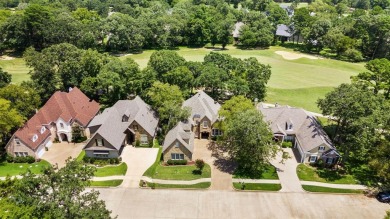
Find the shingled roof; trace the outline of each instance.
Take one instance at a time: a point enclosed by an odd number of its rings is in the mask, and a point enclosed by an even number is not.
[[[190,121],[186,121],[184,122],[180,122],[172,129],[168,132],[165,138],[163,146],[163,153],[173,142],[178,141],[186,148],[192,153],[193,153],[194,145],[194,133],[190,131],[190,127],[188,126],[189,122]]]
[[[138,95],[135,99],[131,100],[120,100],[111,107],[106,109],[100,114],[95,117],[90,123],[89,127],[96,126],[100,126],[96,133],[101,135],[105,139],[116,148],[119,150],[122,143],[126,135],[125,132],[133,121],[136,121],[149,135],[154,136],[155,134],[158,122],[158,119],[155,113],[150,106],[145,103]],[[124,115],[128,117],[128,122],[122,122],[122,118]]]
[[[41,134],[40,129],[44,126],[56,121],[60,118],[67,122],[76,121],[85,128],[91,120],[97,113],[100,107],[98,103],[90,99],[81,91],[76,87],[75,87],[67,92],[58,91],[54,93],[41,109],[20,128],[15,132],[14,136],[20,139],[27,146],[34,150],[50,136],[50,131],[46,130]],[[35,134],[39,137],[34,143],[32,139]]]
[[[302,147],[305,151],[309,151],[318,146],[322,144],[328,145],[330,148],[334,149],[333,145],[329,138],[317,121],[316,118],[309,113],[304,110],[299,108],[295,108],[287,106],[272,107],[266,108],[260,104],[259,109],[264,116],[264,120],[268,122],[273,133],[276,134],[291,135],[295,135],[299,142]],[[286,128],[289,123],[293,125],[292,129]]]
[[[195,115],[200,117],[201,120],[203,117],[207,117],[213,124],[218,118],[218,112],[220,108],[221,107],[219,103],[214,101],[214,100],[203,91],[199,91],[199,92],[190,98],[186,100],[183,104],[183,107],[190,107],[191,109],[191,118],[194,118]]]

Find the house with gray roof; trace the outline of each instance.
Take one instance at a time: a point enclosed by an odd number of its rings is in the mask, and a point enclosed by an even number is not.
[[[302,109],[285,106],[281,106],[275,105],[275,107],[267,107],[259,103],[258,108],[263,115],[265,120],[269,125],[274,135],[274,139],[279,142],[290,141],[294,144],[294,149],[298,155],[297,159],[302,163],[313,163],[320,159],[322,159],[324,163],[331,165],[335,164],[339,160],[340,156],[333,144],[314,116]]]
[[[207,139],[212,136],[216,136],[221,134],[220,130],[214,126],[219,119],[218,112],[221,106],[218,102],[215,101],[208,95],[203,91],[200,91],[183,103],[183,107],[187,107],[191,109],[190,123],[192,121],[192,130],[195,134],[195,138],[203,138]]]
[[[115,158],[120,156],[124,146],[134,144],[138,142],[145,145],[152,143],[156,133],[158,122],[158,118],[152,108],[148,105],[138,96],[131,100],[120,100],[111,107],[106,109],[92,120],[88,126],[92,137],[88,141],[84,148],[87,157],[110,158]]]
[[[300,34],[296,34],[294,29],[293,26],[288,26],[284,24],[278,24],[276,30],[275,36],[283,43],[287,41],[290,42],[302,42],[303,38]]]
[[[194,132],[191,131],[191,123],[188,119],[184,121],[180,122],[172,129],[168,132],[164,140],[162,152],[163,152],[163,157],[165,161],[170,160],[183,160],[192,161],[192,156],[194,148]]]

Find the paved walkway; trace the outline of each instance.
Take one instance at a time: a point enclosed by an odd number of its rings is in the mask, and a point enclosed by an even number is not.
[[[155,162],[158,152],[158,148],[137,148],[130,146],[126,146],[123,150],[121,155],[122,161],[126,163],[128,167],[125,177],[122,179],[124,180],[120,187],[129,188],[138,188],[140,180],[145,171]]]
[[[282,186],[282,188],[279,192],[304,192],[298,177],[296,173],[296,169],[298,165],[298,163],[295,158],[295,157],[291,148],[286,148],[288,149],[284,149],[284,151],[289,153],[290,158],[286,160],[283,164],[281,163],[280,162],[282,158],[282,154],[281,152],[277,155],[275,159],[271,161],[271,164],[275,166],[277,169],[277,173]]]
[[[275,180],[259,179],[232,179],[232,182],[238,183],[242,183],[242,182],[247,183],[251,183],[268,184],[280,184],[280,181],[279,180]]]
[[[51,164],[53,165],[57,163],[59,168],[61,168],[65,166],[65,162],[69,157],[76,158],[80,153],[85,144],[86,143],[81,143],[75,144],[73,143],[63,142],[61,143],[53,143],[51,147],[49,147],[49,150],[45,152],[41,158],[47,161]]]
[[[362,185],[348,184],[337,184],[325,183],[309,181],[301,181],[299,182],[303,185],[309,185],[325,187],[331,188],[348,189],[358,189],[362,190],[367,189],[366,187]]]

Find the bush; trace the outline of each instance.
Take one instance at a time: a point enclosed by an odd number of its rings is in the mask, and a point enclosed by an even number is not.
[[[203,167],[204,169],[205,163],[202,159],[196,159],[195,164],[195,166],[200,170],[198,171],[202,171]]]
[[[9,164],[10,163],[14,162],[14,157],[13,157],[8,154],[6,156],[6,160]]]
[[[285,141],[283,142],[282,143],[282,148],[291,148],[292,146],[292,142],[289,142]]]
[[[87,137],[86,136],[83,136],[76,138],[71,141],[74,143],[80,143],[85,141],[86,139],[87,141]]]
[[[150,140],[148,144],[151,149],[153,146],[153,140],[151,142]]]
[[[342,55],[342,57],[350,61],[356,62],[363,61],[364,59],[361,52],[355,49],[347,49]]]
[[[169,159],[167,162],[168,165],[185,165],[187,164],[187,160],[175,160]]]
[[[30,164],[35,162],[35,158],[31,156],[27,156],[26,158],[25,156],[26,162]]]
[[[140,145],[140,140],[138,138],[136,141],[136,147],[139,147]]]

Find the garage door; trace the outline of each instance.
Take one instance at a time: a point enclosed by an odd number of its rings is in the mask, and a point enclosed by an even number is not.
[[[49,148],[50,147],[51,147],[53,143],[52,142],[50,139],[46,144],[45,146]]]
[[[37,152],[38,159],[39,157],[40,159],[45,152],[45,147],[41,146],[40,147]]]

